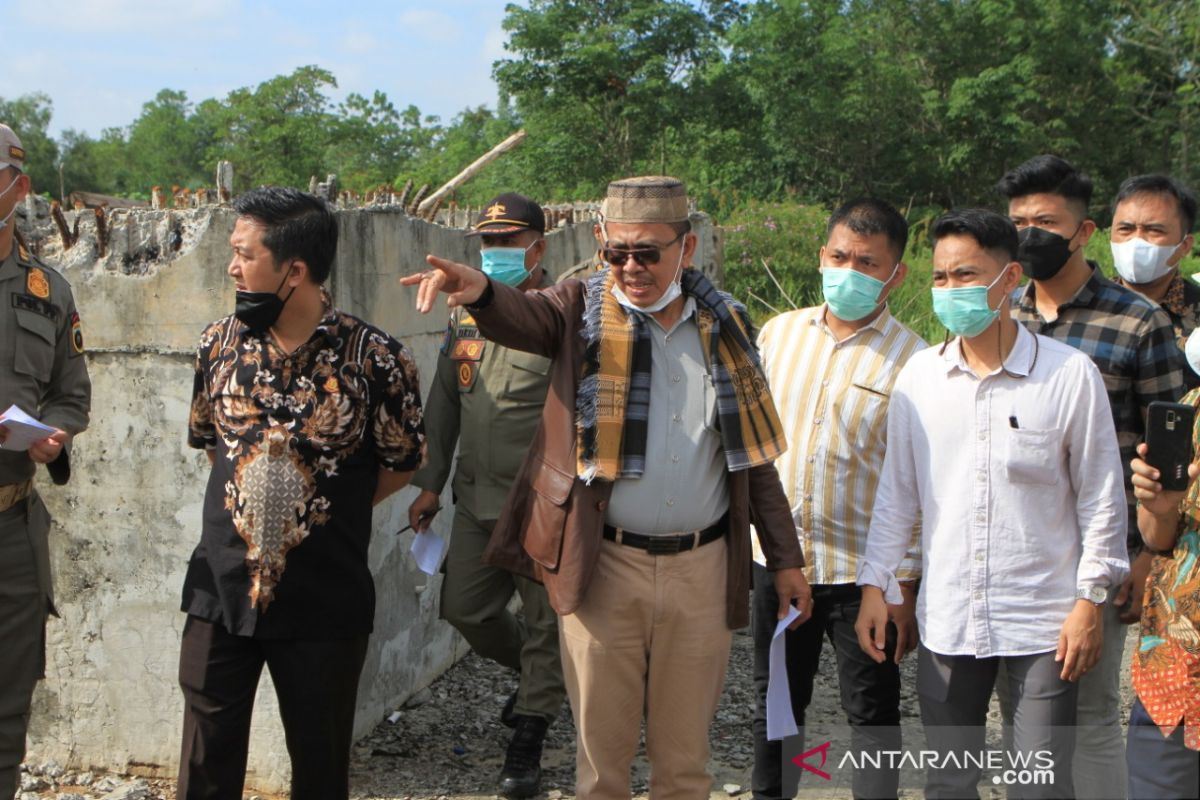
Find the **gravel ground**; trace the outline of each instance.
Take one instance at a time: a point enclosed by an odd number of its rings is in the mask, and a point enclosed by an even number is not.
[[[383,721],[353,749],[351,796],[355,800],[432,800],[492,798],[511,731],[499,723],[500,709],[515,686],[514,674],[472,654],[466,657],[399,711],[395,722]],[[750,734],[752,714],[752,641],[741,631],[734,639],[725,691],[711,732],[712,750],[711,770],[715,777],[712,800],[747,799],[753,753]],[[19,800],[175,800],[172,782],[144,780],[127,776],[68,773],[56,764],[33,765],[24,776]],[[567,707],[549,731],[543,762],[543,800],[562,800],[573,797],[575,731]],[[848,744],[831,655],[827,650],[809,711],[810,742],[832,740],[831,755],[844,751]],[[904,659],[901,710],[905,726],[918,724],[915,692],[915,657]],[[849,787],[817,781],[804,782],[799,797],[811,800],[849,797]],[[648,765],[642,755],[634,763],[632,782],[635,794],[644,797],[648,787]],[[902,776],[902,798],[920,798],[920,775],[908,769]],[[983,786],[982,798],[1003,798],[1000,788]],[[1127,718],[1131,692],[1125,679],[1123,718]],[[998,712],[994,703],[991,715],[994,734],[998,729]],[[253,800],[285,800],[271,795],[246,795]],[[1127,662],[1135,641],[1131,636],[1126,645]]]

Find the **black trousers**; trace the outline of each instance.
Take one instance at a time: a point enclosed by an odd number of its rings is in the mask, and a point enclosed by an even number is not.
[[[796,755],[803,751],[805,711],[811,701],[824,641],[827,637],[833,646],[837,664],[841,702],[852,730],[852,745],[855,750],[898,750],[901,744],[899,703],[900,691],[899,669],[892,661],[895,644],[895,626],[889,626],[886,652],[889,660],[879,665],[860,649],[854,629],[860,605],[860,588],[852,584],[812,585],[814,605],[812,618],[797,629],[784,633],[788,678],[794,717],[800,729]],[[752,776],[752,789],[755,800],[776,800],[795,797],[798,789],[797,780],[784,787],[783,742],[766,740],[766,697],[769,675],[769,645],[777,623],[778,597],[769,571],[755,563],[753,581],[752,629],[755,648],[754,673],[757,706],[754,721],[755,761]],[[853,779],[853,795],[857,798],[896,798],[898,790],[898,769],[856,770]]]
[[[177,795],[180,800],[241,800],[247,761],[252,709],[263,665],[268,667],[275,687],[292,769],[292,800],[345,800],[348,796],[348,773],[358,681],[366,654],[367,636],[338,640],[262,640],[229,634],[224,627],[189,615],[183,632],[179,676],[185,702],[181,763]]]

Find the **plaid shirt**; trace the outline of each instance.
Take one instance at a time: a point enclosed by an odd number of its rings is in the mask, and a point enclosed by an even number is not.
[[[1125,475],[1125,488],[1129,514],[1128,545],[1132,551],[1141,547],[1130,477],[1136,445],[1144,439],[1146,407],[1153,401],[1176,401],[1183,393],[1184,356],[1177,345],[1171,321],[1163,310],[1143,296],[1108,280],[1093,266],[1093,273],[1072,298],[1058,308],[1058,317],[1048,323],[1036,309],[1035,285],[1032,281],[1014,295],[1013,317],[1033,332],[1061,341],[1082,351],[1092,359],[1103,376],[1112,412]]]

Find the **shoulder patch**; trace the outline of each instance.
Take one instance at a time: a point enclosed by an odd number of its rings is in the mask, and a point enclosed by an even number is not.
[[[29,269],[27,276],[27,291],[36,297],[44,300],[50,298],[50,287],[45,273],[39,267],[34,267]]]
[[[71,340],[73,349],[76,354],[83,354],[84,347],[81,322],[80,315],[76,312],[72,312],[71,319]]]
[[[12,296],[12,304],[14,308],[30,311],[54,320],[58,320],[59,310],[49,301],[25,294],[14,293]]]

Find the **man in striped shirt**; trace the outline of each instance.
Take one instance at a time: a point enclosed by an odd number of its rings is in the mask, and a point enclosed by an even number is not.
[[[864,552],[876,488],[884,454],[888,400],[898,371],[926,342],[891,316],[886,298],[904,279],[908,268],[902,261],[909,231],[904,217],[889,204],[873,198],[848,201],[832,215],[819,256],[825,304],[782,314],[765,323],[758,340],[768,381],[790,444],[776,465],[789,499],[814,598],[813,619],[785,635],[788,678],[795,721],[802,727],[825,637],[829,638],[836,656],[843,707],[854,730],[855,750],[894,750],[899,748],[899,657],[918,644],[914,608],[920,559],[916,544],[898,573],[905,595],[905,605],[892,607],[895,626],[889,626],[888,660],[878,665],[859,648],[854,628],[861,596],[855,584],[858,563]],[[782,743],[767,741],[765,705],[770,646],[778,604],[771,580],[756,550],[753,620],[756,692],[754,797],[759,800],[794,797],[797,786],[784,786]],[[897,797],[897,770],[857,770],[853,780],[854,797]]]

